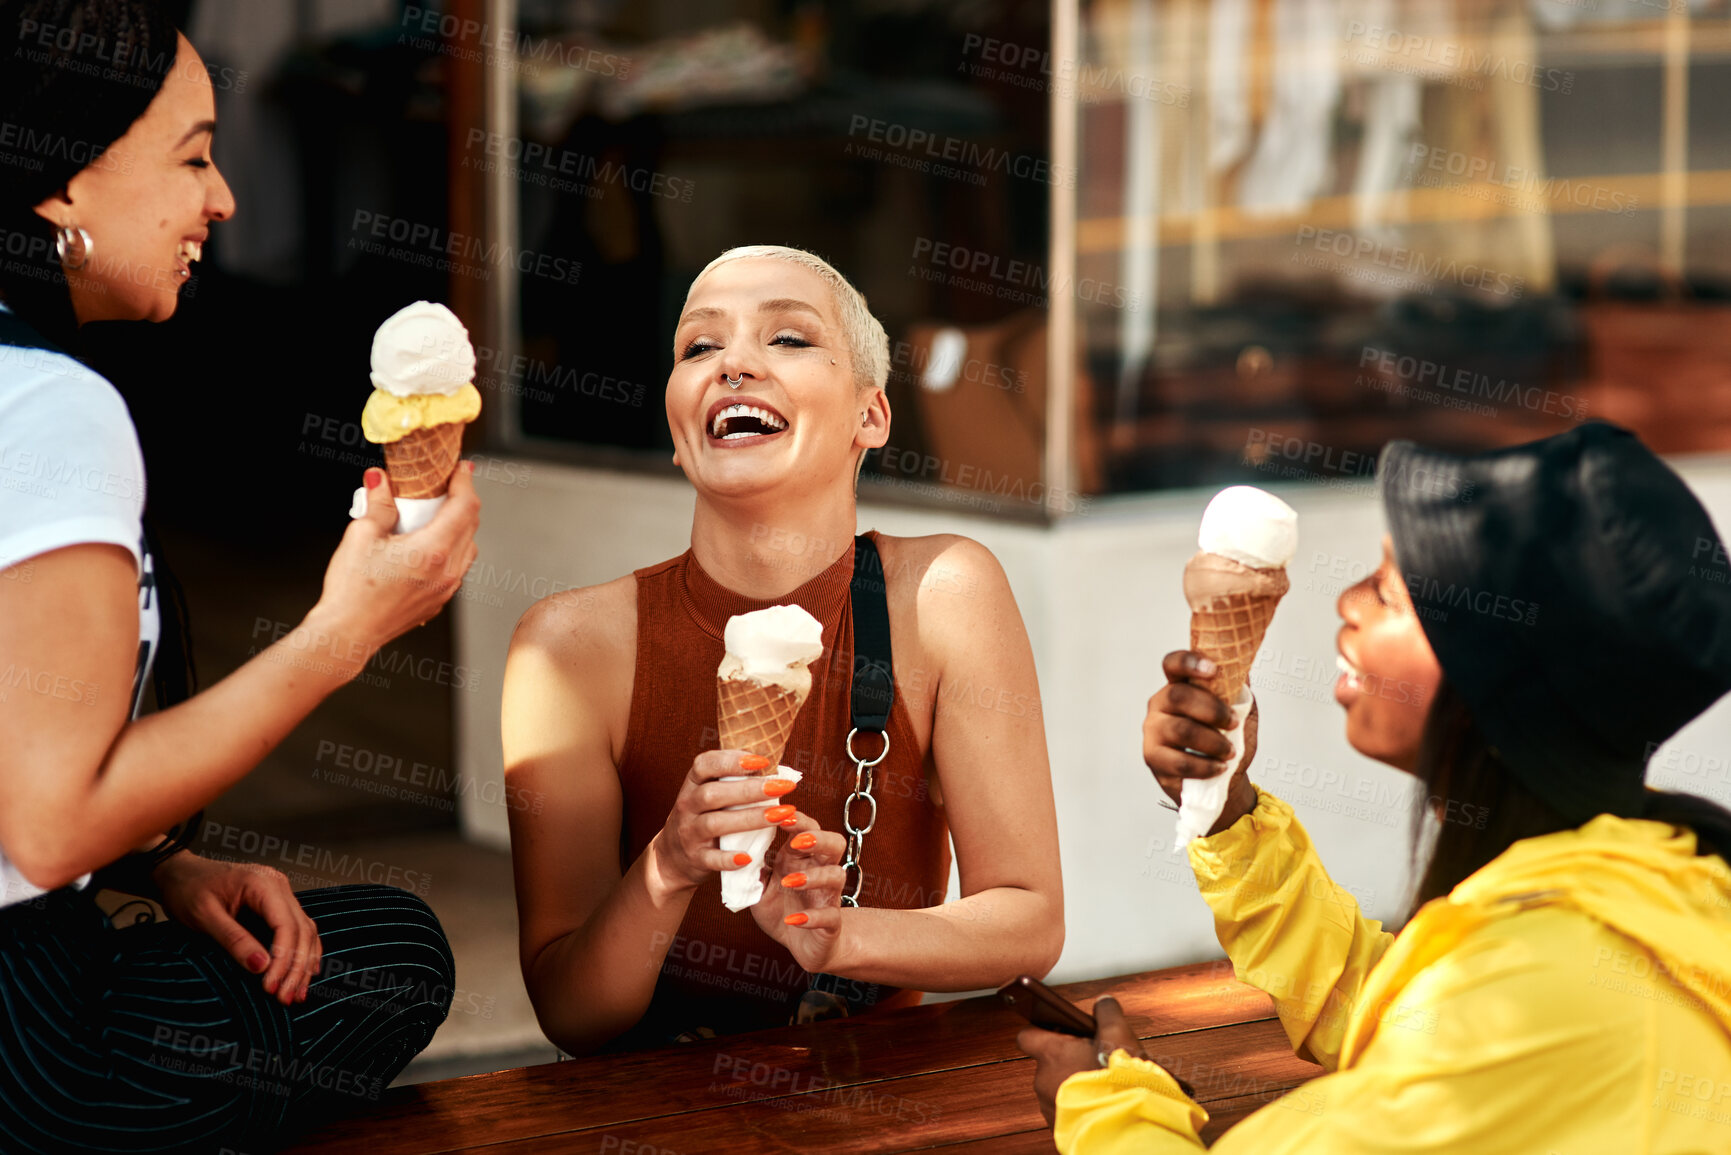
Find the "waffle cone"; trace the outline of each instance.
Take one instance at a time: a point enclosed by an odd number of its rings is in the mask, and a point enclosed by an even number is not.
[[[745,750],[769,759],[772,771],[779,764],[804,696],[751,679],[723,679],[718,679],[718,724],[721,748]]]
[[[1193,608],[1191,624],[1191,650],[1202,653],[1216,662],[1219,672],[1202,684],[1229,703],[1234,701],[1245,683],[1281,595],[1233,593],[1216,597],[1204,606]]]
[[[412,432],[397,441],[385,443],[383,448],[394,497],[429,498],[443,496],[460,457],[464,423],[454,422],[435,425]]]

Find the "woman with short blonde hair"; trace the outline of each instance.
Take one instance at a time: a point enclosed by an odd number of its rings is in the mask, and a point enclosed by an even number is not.
[[[761,245],[724,252],[694,280],[680,317],[665,405],[679,463],[697,494],[689,551],[605,585],[545,598],[521,620],[504,675],[503,736],[508,781],[545,799],[538,812],[511,812],[523,974],[544,1031],[567,1052],[644,1045],[783,1024],[798,1016],[912,1004],[923,990],[973,990],[1051,968],[1064,939],[1056,825],[1032,653],[1002,569],[986,549],[963,537],[856,536],[855,480],[861,457],[888,437],[887,337],[858,292],[825,261],[797,249]],[[718,750],[714,685],[728,618],[775,604],[799,604],[821,622],[824,650],[782,760],[804,778],[725,778],[769,767],[739,750]],[[889,746],[870,773],[872,824],[862,799],[851,812],[868,833],[845,869],[844,808],[862,770],[849,755],[856,651],[869,649],[860,613],[886,617],[894,696],[881,730]],[[717,846],[719,836],[771,826],[789,833],[766,867],[766,897],[748,912],[728,913],[720,902],[719,874],[741,867]],[[946,902],[952,836],[962,894]],[[858,736],[860,760],[878,754],[877,736]]]

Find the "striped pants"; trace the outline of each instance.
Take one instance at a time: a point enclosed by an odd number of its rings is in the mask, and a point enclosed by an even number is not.
[[[255,1152],[273,1149],[276,1140],[335,1114],[365,1108],[429,1041],[451,1005],[455,967],[445,936],[427,904],[407,892],[383,886],[353,885],[302,892],[296,896],[320,932],[325,959],[304,1003],[285,1008],[211,938],[171,922],[112,931],[90,897],[68,888],[0,912],[0,1152],[60,1155],[71,1152]],[[250,913],[241,919],[268,946],[270,931]]]

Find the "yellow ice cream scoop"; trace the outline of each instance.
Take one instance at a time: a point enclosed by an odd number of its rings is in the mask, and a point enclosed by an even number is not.
[[[472,383],[462,386],[452,394],[424,393],[400,397],[382,389],[375,389],[364,407],[361,422],[363,434],[369,441],[380,444],[395,442],[413,432],[436,425],[471,422],[479,415],[482,396]]]

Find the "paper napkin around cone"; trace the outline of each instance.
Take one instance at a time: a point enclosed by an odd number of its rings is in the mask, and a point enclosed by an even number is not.
[[[722,901],[729,911],[737,912],[755,905],[762,898],[765,889],[763,875],[764,857],[780,827],[766,824],[763,828],[723,835],[719,839],[720,849],[730,855],[745,852],[753,858],[749,865],[726,870],[721,873]],[[749,779],[766,780],[773,778],[783,778],[798,783],[802,776],[800,772],[786,767],[777,767],[772,772],[760,775],[735,775],[722,777],[720,781],[731,782]],[[733,810],[766,809],[781,804],[779,800],[766,795],[761,801],[755,801],[729,808]]]
[[[1174,837],[1173,853],[1183,851],[1193,839],[1206,836],[1223,811],[1228,796],[1232,775],[1237,770],[1243,754],[1244,724],[1255,699],[1248,685],[1242,687],[1231,705],[1233,725],[1225,734],[1233,749],[1229,770],[1209,778],[1185,778],[1181,787],[1181,800]]]

